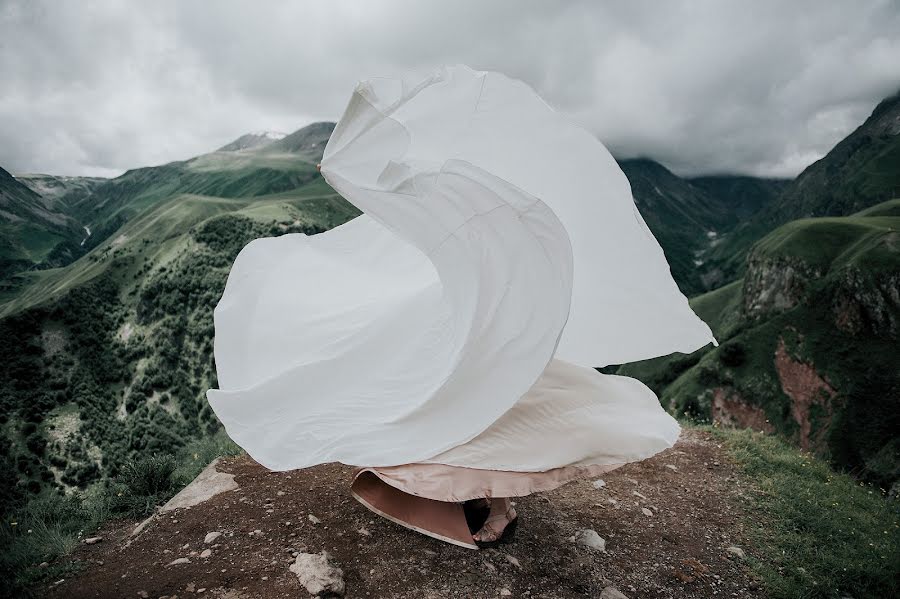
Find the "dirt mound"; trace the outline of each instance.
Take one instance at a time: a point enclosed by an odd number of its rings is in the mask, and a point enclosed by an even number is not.
[[[221,493],[197,505],[159,514],[134,536],[135,522],[117,522],[101,530],[102,541],[83,545],[70,559],[82,560],[88,566],[74,577],[48,586],[41,594],[64,599],[119,597],[292,598],[309,596],[291,567],[299,554],[327,552],[331,563],[342,572],[346,597],[402,598],[485,597],[620,597],[614,589],[629,597],[763,597],[741,555],[753,552],[742,537],[742,495],[750,488],[736,476],[725,454],[707,434],[687,429],[676,447],[654,458],[605,475],[605,485],[588,480],[571,483],[553,492],[517,499],[520,522],[515,542],[498,550],[473,551],[447,544],[411,531],[372,514],[348,495],[352,469],[341,465],[327,465],[296,472],[271,473],[245,456],[221,460],[215,468],[233,475],[238,488]],[[577,532],[594,529],[605,541],[605,552],[573,540]],[[597,538],[583,533],[578,538]]]

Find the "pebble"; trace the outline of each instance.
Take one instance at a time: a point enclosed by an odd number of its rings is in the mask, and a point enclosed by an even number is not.
[[[499,590],[499,595],[502,596],[511,596],[511,590],[505,587]]]
[[[204,543],[207,544],[211,543],[223,534],[217,531],[207,533],[204,539]]]
[[[642,513],[648,517],[653,516],[653,512],[649,509],[645,507],[643,508],[641,508]]]
[[[745,554],[744,550],[736,546],[729,546],[726,550],[728,553],[740,559],[745,559]]]
[[[672,464],[666,464],[665,467],[673,471],[677,471],[678,470],[676,466]]]
[[[96,537],[85,538],[83,542],[83,543],[89,545],[95,544],[99,542],[103,541],[103,537],[98,536]]]
[[[211,549],[206,549],[200,553],[200,557],[202,558],[206,558],[210,557],[212,553]]]
[[[189,559],[185,557],[181,557],[183,558],[178,558],[174,560],[168,564],[169,566],[176,565],[189,564],[191,563]]]
[[[318,524],[322,521],[319,518],[312,514],[309,514],[308,517],[309,521],[313,523],[314,524]]]
[[[602,479],[596,479],[592,484],[594,488],[599,489],[600,489],[606,486],[606,482]]]
[[[508,562],[517,568],[520,569],[522,568],[520,561],[515,557],[511,555],[505,553],[505,557]]]

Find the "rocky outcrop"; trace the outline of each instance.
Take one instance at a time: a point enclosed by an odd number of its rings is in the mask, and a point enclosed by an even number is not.
[[[754,430],[769,433],[776,431],[769,421],[762,407],[748,403],[737,391],[731,388],[719,387],[712,390],[713,396],[711,406],[713,422],[726,426],[745,428],[750,428]]]
[[[743,313],[752,318],[786,311],[798,305],[804,298],[810,281],[820,277],[822,273],[799,259],[790,257],[766,258],[752,255],[748,261],[747,271],[743,285]]]
[[[775,364],[782,390],[791,399],[791,414],[799,426],[799,444],[803,450],[820,449],[824,448],[824,440],[831,422],[833,413],[832,400],[838,392],[816,371],[813,365],[795,359],[789,355],[783,338],[779,338],[778,346],[775,353]],[[816,422],[815,432],[813,432],[812,411],[813,406],[818,406],[824,415],[823,421]]]
[[[860,268],[848,268],[840,275],[839,282],[834,288],[832,303],[835,325],[842,331],[853,334],[872,334],[894,338],[900,338],[900,272],[884,273],[869,277]],[[900,237],[895,232],[892,237]]]

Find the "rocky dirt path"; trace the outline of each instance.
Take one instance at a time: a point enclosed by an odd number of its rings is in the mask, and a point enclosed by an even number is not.
[[[346,597],[401,598],[566,597],[764,597],[740,553],[752,553],[742,534],[742,503],[751,486],[739,477],[724,452],[708,434],[688,428],[676,446],[654,458],[607,474],[603,484],[589,480],[574,482],[555,491],[519,499],[516,506],[521,518],[515,542],[500,550],[470,551],[410,531],[372,514],[348,495],[352,468],[332,464],[301,471],[273,474],[244,456],[222,460],[217,470],[234,474],[238,487],[195,506],[159,514],[138,536],[130,536],[137,523],[112,523],[99,533],[102,541],[83,545],[71,558],[87,562],[87,567],[73,578],[47,586],[38,595],[63,599],[94,598],[293,598],[310,596],[291,567],[299,556],[327,551],[333,564],[341,570]],[[605,541],[605,552],[573,540],[582,530],[595,530]]]

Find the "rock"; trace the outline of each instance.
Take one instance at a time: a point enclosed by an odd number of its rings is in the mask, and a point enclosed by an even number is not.
[[[200,553],[200,557],[202,558],[206,558],[210,557],[212,553],[212,549],[206,549]]]
[[[637,491],[633,491],[633,495],[642,499],[647,500],[647,497]]]
[[[222,535],[223,532],[215,531],[207,533],[204,539],[204,544],[209,544],[213,542]]]
[[[611,586],[606,586],[602,591],[600,595],[600,599],[628,599],[628,597],[621,592],[615,587]]]
[[[98,537],[94,537],[86,538],[83,541],[84,544],[92,545],[97,543],[103,541],[102,537],[96,536]]]
[[[284,496],[285,494],[285,492],[280,490],[276,492],[277,497],[278,496]]]
[[[726,550],[728,553],[740,559],[745,559],[745,554],[744,550],[736,546],[729,546]]]
[[[301,553],[296,558],[294,562],[289,568],[298,578],[300,582],[310,594],[317,596],[328,594],[343,596],[345,589],[345,584],[343,578],[343,571],[332,564],[329,555],[325,550],[318,554]]]
[[[132,532],[130,536],[136,536],[146,528],[155,518],[156,514],[154,513],[138,524]]]
[[[654,515],[652,511],[649,509],[645,507],[643,508],[641,508],[642,513],[647,516],[649,517]]]
[[[676,466],[672,464],[666,464],[665,466],[666,468],[677,472],[677,470],[678,470]]]
[[[517,568],[520,569],[522,568],[520,561],[515,557],[511,555],[507,554],[505,554],[505,559],[511,564]]]
[[[309,521],[313,523],[314,524],[318,524],[322,521],[319,518],[312,514],[309,514],[308,517]]]
[[[167,565],[171,566],[176,565],[189,564],[191,563],[189,559],[185,557],[181,557],[183,558],[178,558],[174,560]]]
[[[368,537],[372,535],[371,534],[365,527],[361,528],[357,531],[360,535]]]
[[[49,563],[45,561],[39,564],[39,568],[47,568],[49,565]]]
[[[234,479],[234,475],[216,471],[216,466],[221,458],[217,458],[206,467],[190,484],[173,497],[160,509],[160,514],[180,508],[188,508],[203,502],[219,494],[239,488]]]
[[[255,529],[249,533],[248,532],[249,536],[255,537],[260,536],[264,536],[264,533],[259,529]]]
[[[579,544],[590,549],[601,552],[605,552],[605,541],[594,529],[586,529],[576,532],[575,537],[575,541]]]
[[[499,590],[499,595],[502,596],[511,596],[511,592],[508,588],[504,587]]]
[[[606,482],[602,479],[596,479],[592,484],[594,488],[599,489],[603,488],[606,486]]]
[[[146,590],[142,590],[137,592],[138,597],[145,599],[149,598],[149,594]]]

